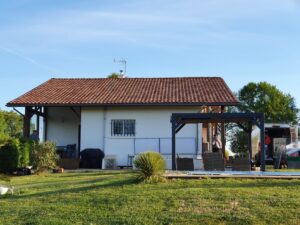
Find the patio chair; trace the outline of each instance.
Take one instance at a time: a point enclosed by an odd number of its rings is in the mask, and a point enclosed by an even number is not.
[[[220,152],[205,152],[203,155],[204,170],[209,171],[224,171],[225,169],[223,154]]]
[[[250,171],[251,169],[251,165],[249,157],[249,154],[246,154],[233,158],[232,167],[232,171]]]
[[[194,171],[194,159],[192,158],[180,158],[178,155],[176,160],[177,166],[177,170],[182,171]]]

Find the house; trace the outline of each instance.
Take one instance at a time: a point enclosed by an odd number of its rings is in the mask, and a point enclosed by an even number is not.
[[[170,118],[172,113],[224,112],[227,106],[238,105],[238,101],[223,79],[219,77],[178,77],[176,78],[102,78],[80,79],[51,79],[21,96],[9,102],[6,106],[13,107],[25,107],[24,124],[24,136],[30,136],[30,120],[34,114],[38,117],[37,124],[43,123],[44,131],[40,136],[45,140],[55,141],[58,146],[64,146],[76,143],[77,157],[81,151],[87,148],[99,148],[105,152],[106,157],[115,157],[117,165],[128,165],[130,157],[144,151],[150,150],[159,152],[167,158],[171,155],[171,127]],[[191,124],[183,127],[176,140],[177,154],[193,157],[201,156],[203,150],[211,148],[212,129],[219,129],[210,124]]]

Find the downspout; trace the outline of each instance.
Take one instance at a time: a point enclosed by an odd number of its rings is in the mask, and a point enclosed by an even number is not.
[[[197,158],[199,151],[199,125],[197,122],[196,127],[196,152],[195,153]]]
[[[107,111],[107,107],[104,107],[103,123],[103,151],[105,155],[106,151],[105,142],[106,138],[106,121]]]

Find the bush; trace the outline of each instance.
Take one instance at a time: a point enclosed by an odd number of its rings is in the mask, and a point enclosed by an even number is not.
[[[20,143],[18,139],[9,139],[7,142],[0,147],[0,172],[7,173],[11,173],[15,171],[18,168],[19,164],[19,157],[20,147]]]
[[[138,170],[139,174],[138,178],[146,182],[158,182],[162,180],[161,176],[165,169],[165,162],[162,156],[158,153],[149,151],[150,152],[145,152],[138,155],[134,161],[135,166]]]
[[[42,172],[47,170],[49,169],[53,169],[57,167],[57,163],[59,158],[57,154],[56,153],[56,147],[55,143],[47,141],[48,142],[39,143],[35,143],[33,144],[32,153],[33,166],[37,169],[38,172]]]
[[[20,143],[19,160],[19,166],[17,167],[24,167],[22,168],[29,166],[31,162],[31,151],[33,147],[34,142],[33,141],[29,139],[24,139],[24,138],[20,140],[21,145]]]
[[[9,136],[6,134],[1,134],[0,132],[0,148],[4,145],[6,144],[9,139]]]

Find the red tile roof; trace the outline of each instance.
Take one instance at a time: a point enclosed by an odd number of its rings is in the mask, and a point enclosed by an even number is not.
[[[71,105],[75,106],[86,105],[161,105],[235,105],[239,102],[221,77],[178,77],[176,78],[111,78],[69,79],[51,79],[7,104],[9,106],[24,106]]]

